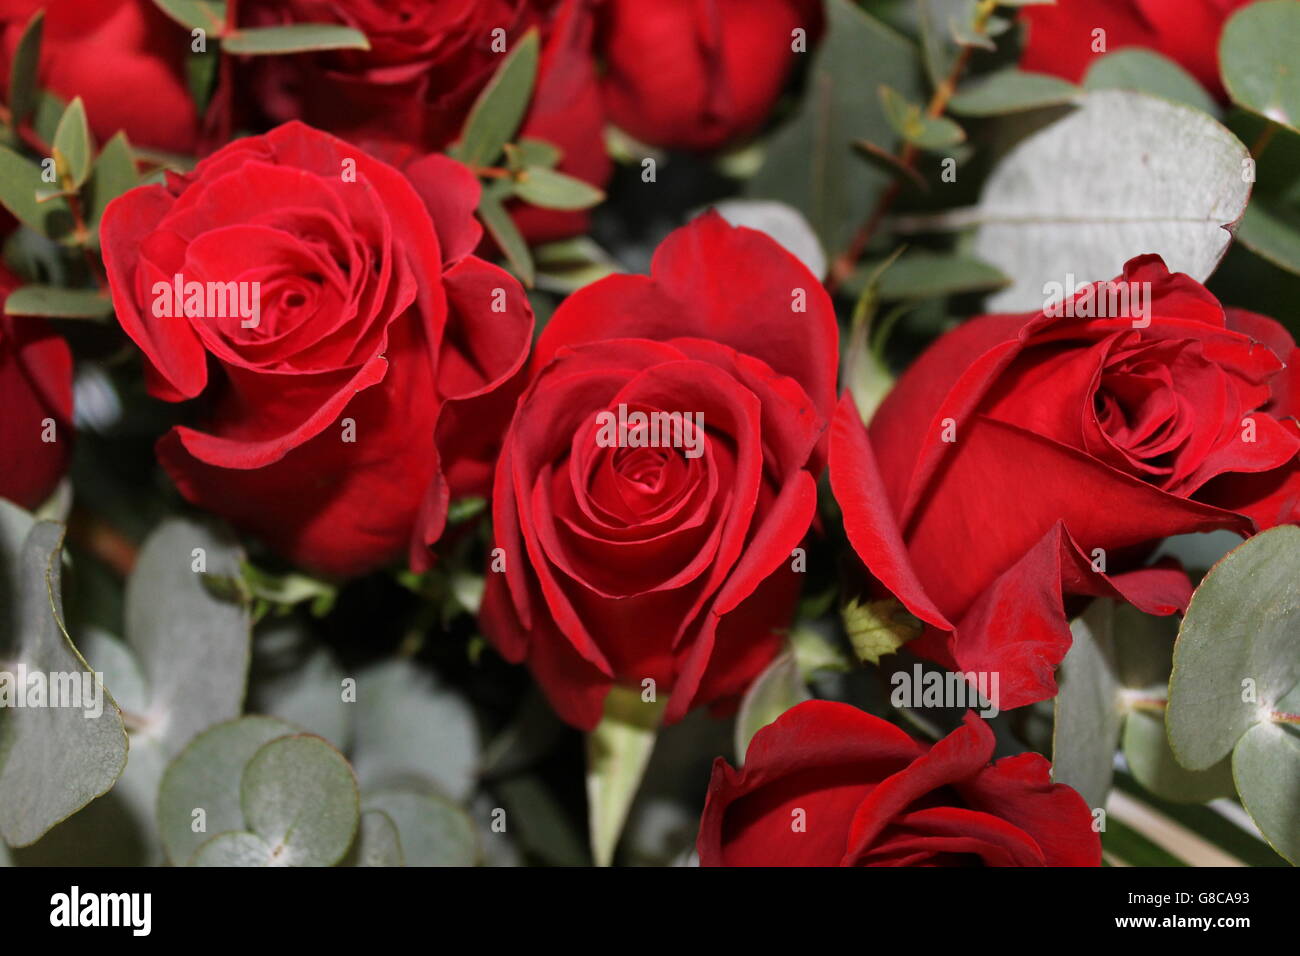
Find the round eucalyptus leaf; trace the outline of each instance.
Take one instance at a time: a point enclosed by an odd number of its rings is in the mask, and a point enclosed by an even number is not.
[[[1255,724],[1237,744],[1232,757],[1232,771],[1242,803],[1270,845],[1293,865],[1300,865],[1300,738],[1292,728],[1270,722]]]
[[[1205,803],[1220,797],[1230,797],[1235,793],[1230,761],[1227,757],[1204,771],[1191,771],[1179,766],[1168,744],[1163,715],[1147,711],[1133,711],[1126,718],[1122,741],[1123,751],[1130,770],[1139,783],[1156,796],[1177,803]]]
[[[1172,60],[1152,51],[1134,47],[1117,50],[1094,61],[1084,80],[1084,87],[1090,90],[1107,89],[1125,89],[1152,94],[1199,109],[1211,115],[1217,115],[1219,111],[1215,102],[1195,78]]]
[[[359,796],[355,778],[345,758],[323,738],[305,734],[276,739],[264,745],[245,766],[241,784],[241,801],[246,825],[270,844],[272,865],[295,866],[332,866],[345,855],[356,834],[359,815]]]
[[[1169,741],[1179,763],[1191,770],[1207,769],[1228,755],[1242,735],[1276,709],[1278,702],[1300,682],[1300,527],[1280,526],[1256,536],[1235,549],[1210,571],[1194,594],[1182,624],[1175,648],[1166,719]]]
[[[234,831],[220,834],[205,842],[194,855],[190,865],[201,867],[263,867],[271,865],[272,847],[258,835],[243,831]]]
[[[435,792],[407,787],[392,787],[368,793],[363,802],[365,812],[379,810],[386,814],[397,827],[406,865],[421,867],[474,866],[479,856],[476,834],[471,819],[457,804]]]
[[[1230,98],[1239,106],[1300,132],[1300,73],[1297,69],[1296,51],[1300,48],[1300,5],[1292,0],[1265,0],[1243,7],[1226,22],[1219,39],[1219,60],[1223,81]]]
[[[240,786],[244,767],[265,743],[275,739],[299,733],[299,729],[279,719],[259,716],[247,716],[210,728],[191,741],[166,769],[158,792],[157,809],[158,826],[168,858],[175,864],[185,864],[201,845],[217,833],[245,829],[240,799]]]
[[[736,717],[734,746],[738,764],[746,752],[750,741],[756,732],[774,721],[790,708],[811,698],[800,671],[796,657],[792,650],[788,649],[776,657],[760,675],[753,681],[743,697]]]
[[[392,818],[382,810],[368,810],[361,814],[356,838],[344,865],[362,867],[396,867],[405,865],[398,829]]]

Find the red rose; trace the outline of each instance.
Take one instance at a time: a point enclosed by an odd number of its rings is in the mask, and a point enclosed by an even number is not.
[[[969,711],[963,725],[927,750],[894,725],[843,703],[810,700],[791,709],[753,736],[741,771],[733,770],[721,757],[715,761],[697,842],[701,866],[1100,866],[1102,848],[1086,803],[1072,788],[1049,782],[1049,763],[1039,754],[1025,753],[991,763],[995,735]]]
[[[1125,265],[1129,294],[1151,293],[1142,318],[1084,318],[1104,310],[1115,316],[1122,283],[1100,283],[1065,304],[1070,315],[995,315],[974,319],[942,337],[903,375],[872,419],[869,439],[851,402],[842,403],[832,430],[831,475],[850,541],[873,575],[930,628],[908,648],[953,670],[1000,673],[1002,708],[1016,707],[1055,695],[1053,673],[1071,643],[1062,597],[1090,595],[1122,598],[1153,614],[1183,610],[1191,588],[1177,566],[1139,567],[1153,545],[1165,536],[1224,528],[1245,534],[1300,518],[1300,425],[1300,351],[1279,324],[1260,315],[1223,309],[1212,295],[1184,274],[1170,274],[1157,256],[1143,256]]]
[[[518,405],[497,468],[494,495],[495,535],[505,573],[489,573],[482,611],[484,631],[508,660],[526,661],[560,715],[581,729],[599,722],[605,696],[615,683],[637,687],[648,677],[670,698],[665,719],[676,720],[694,706],[736,696],[776,653],[799,590],[791,556],[813,519],[824,429],[833,409],[837,342],[833,306],[813,274],[765,234],[733,227],[712,212],[670,235],[655,254],[651,276],[615,276],[586,287],[561,304],[537,344],[530,386]],[[646,428],[653,413],[658,436]]]
[[[158,398],[175,401],[203,396],[203,430],[178,426],[158,442],[159,459],[187,498],[253,532],[294,561],[333,574],[363,573],[396,557],[410,542],[415,562],[442,530],[448,495],[485,490],[493,441],[510,410],[498,390],[523,365],[533,322],[522,288],[508,274],[470,254],[482,235],[473,216],[479,185],[467,168],[433,155],[414,168],[429,208],[401,173],[333,137],[293,122],[262,136],[238,140],[201,162],[191,175],[131,191],[109,205],[102,227],[104,255],[119,321],[145,354],[148,388]],[[177,275],[186,285],[184,306],[173,293]],[[205,297],[191,308],[189,282]]]
[[[344,23],[364,32],[371,45],[370,51],[332,51],[288,57],[256,57],[249,65],[255,99],[275,123],[297,118],[358,143],[388,159],[440,150],[458,139],[471,105],[505,59],[493,31],[503,30],[507,50],[531,27],[540,28],[544,39],[536,86],[519,136],[547,141],[563,150],[558,170],[602,187],[612,170],[603,145],[603,117],[592,57],[590,0],[476,0],[430,3],[424,0],[389,3],[361,0],[247,0],[239,6],[241,23],[256,26],[300,22]],[[586,231],[586,212],[565,212],[520,206],[515,221],[532,242],[542,242]]]
[[[1028,31],[1020,63],[1022,69],[1056,75],[1073,82],[1080,82],[1096,57],[1127,47],[1147,48],[1175,60],[1217,98],[1225,98],[1218,67],[1218,39],[1224,23],[1233,12],[1255,0],[1058,0],[1053,4],[1025,6],[1020,12]],[[1105,49],[1094,51],[1094,30],[1105,30]]]
[[[151,0],[0,0],[0,83],[7,87],[13,56],[27,22],[38,8],[46,10],[39,81],[65,99],[82,96],[93,133],[102,142],[123,129],[134,144],[180,153],[193,152],[198,132],[198,117],[187,87],[185,65],[191,44],[190,33],[163,14]]]
[[[0,265],[0,410],[0,496],[31,510],[47,499],[67,469],[73,432],[72,358],[66,343],[40,318],[3,315],[4,298],[22,283]]]
[[[808,51],[822,30],[821,0],[609,0],[603,5],[597,42],[607,66],[603,89],[610,120],[636,138],[654,146],[710,151],[759,131],[797,63],[795,30],[802,29]]]

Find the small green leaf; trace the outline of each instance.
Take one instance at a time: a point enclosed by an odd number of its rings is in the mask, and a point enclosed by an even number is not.
[[[146,539],[126,586],[125,613],[127,642],[139,657],[149,688],[149,735],[159,740],[169,758],[177,754],[198,732],[239,715],[244,697],[250,653],[250,617],[246,606],[217,598],[204,584],[204,576],[236,573],[243,555],[237,545],[201,524],[185,519],[172,519],[163,523]],[[193,570],[201,560],[206,571]]]
[[[220,36],[225,28],[227,4],[222,0],[154,0],[155,5],[174,21],[190,29],[202,29],[212,36]]]
[[[125,132],[120,131],[107,142],[100,152],[90,178],[83,191],[86,204],[86,221],[93,234],[93,244],[97,247],[99,242],[98,229],[107,205],[114,199],[136,186],[139,180],[135,156]]]
[[[1163,713],[1135,709],[1126,716],[1122,740],[1122,748],[1130,770],[1136,780],[1157,797],[1180,803],[1205,803],[1220,797],[1230,797],[1235,793],[1230,759],[1225,758],[1206,771],[1189,771],[1178,764],[1168,743]]]
[[[532,95],[539,59],[539,41],[536,29],[530,29],[516,44],[492,79],[478,96],[468,116],[461,139],[449,152],[453,157],[474,168],[489,166],[500,156],[504,146],[513,138],[523,119]]]
[[[924,150],[942,149],[965,141],[965,133],[956,123],[947,118],[930,116],[924,112],[920,106],[908,102],[892,87],[883,84],[880,88],[880,97],[891,126],[903,139]]]
[[[80,97],[75,97],[68,106],[59,122],[52,145],[57,168],[61,177],[74,189],[80,189],[90,174],[94,152],[84,104]]]
[[[114,314],[112,300],[95,290],[71,289],[49,286],[30,285],[21,287],[8,295],[4,307],[5,315],[27,315],[71,319],[89,319],[105,321]]]
[[[734,743],[737,760],[741,759],[755,733],[775,720],[792,707],[811,698],[800,671],[797,660],[791,649],[788,648],[775,658],[750,685],[743,698],[736,718]]]
[[[1265,208],[1258,199],[1248,206],[1237,228],[1236,238],[1246,247],[1269,262],[1291,273],[1300,274],[1300,225],[1295,225],[1290,220],[1296,218]]]
[[[919,635],[923,629],[921,623],[895,598],[859,602],[855,597],[843,606],[842,615],[847,634],[859,660],[878,665],[882,656],[894,653],[906,643]]]
[[[64,625],[61,585],[63,526],[52,522],[34,522],[20,509],[0,499],[0,641],[0,670],[7,671],[4,696],[22,693],[28,698],[28,706],[0,706],[0,835],[10,846],[27,846],[112,787],[126,766],[128,743],[120,711],[72,643]],[[17,683],[19,673],[46,675],[45,706],[35,706],[31,679]],[[53,707],[51,679],[66,674],[73,680],[60,679],[61,693],[69,694]]]
[[[217,835],[200,846],[190,864],[196,867],[235,867],[252,868],[269,866],[273,856],[273,848],[260,836],[244,831],[232,831]]]
[[[1111,784],[1114,752],[1119,738],[1123,716],[1119,701],[1120,687],[1114,639],[1114,603],[1105,599],[1097,599],[1071,624],[1072,644],[1057,674],[1059,691],[1054,701],[1052,776],[1054,781],[1067,784],[1079,792],[1090,808],[1104,807]]]
[[[1007,286],[1011,280],[998,269],[974,257],[958,253],[947,254],[924,252],[915,252],[901,257],[880,275],[879,295],[882,300],[919,300],[967,293],[993,291]],[[880,263],[867,263],[844,285],[847,290],[856,289],[863,284],[865,276]]]
[[[1241,8],[1226,21],[1219,39],[1219,62],[1224,85],[1232,101],[1241,107],[1300,132],[1300,72],[1297,68],[1296,51],[1300,46],[1300,5],[1292,0],[1263,0]]]
[[[37,202],[37,192],[53,184],[43,179],[41,167],[7,148],[0,146],[0,202],[17,218],[47,238],[64,241],[72,234],[74,222],[70,209],[65,199],[54,198],[44,202]]]
[[[210,728],[191,741],[166,769],[158,792],[157,811],[158,826],[168,857],[174,865],[184,865],[209,837],[223,832],[243,830],[245,826],[240,799],[240,786],[244,767],[263,745],[274,739],[299,733],[298,728],[279,719],[259,716],[247,716]]]
[[[367,792],[361,804],[365,812],[380,810],[397,826],[403,855],[408,867],[467,867],[475,864],[479,856],[477,838],[472,821],[458,805],[431,789],[402,786]]]
[[[529,167],[553,168],[562,160],[563,152],[559,147],[547,141],[529,138],[522,138],[516,143],[507,143],[504,147],[507,160],[507,167],[513,171],[519,171]]]
[[[960,88],[949,102],[949,111],[961,115],[983,117],[1013,113],[1070,103],[1079,93],[1078,87],[1055,76],[1006,68],[975,79]]]
[[[1300,740],[1293,728],[1271,723],[1260,723],[1251,728],[1235,746],[1232,757],[1232,773],[1243,804],[1267,841],[1278,853],[1294,865],[1300,865]]]
[[[526,286],[532,287],[535,280],[535,267],[527,244],[499,198],[489,190],[485,190],[480,199],[478,210],[480,218],[490,235],[501,249],[510,265]]]
[[[1221,560],[1197,587],[1183,621],[1175,648],[1166,721],[1169,739],[1176,758],[1185,768],[1196,770],[1208,768],[1226,756],[1251,727],[1268,719],[1280,700],[1300,682],[1300,528],[1280,525],[1248,540]]]
[[[370,50],[369,42],[364,33],[352,27],[327,23],[297,23],[275,26],[238,29],[225,34],[221,39],[222,52],[233,55],[277,55],[345,49],[350,50]]]
[[[241,804],[247,828],[261,837],[271,847],[272,866],[334,866],[347,852],[356,834],[360,811],[358,788],[353,772],[341,754],[322,738],[304,734],[276,739],[264,745],[244,767],[241,784]]]
[[[362,812],[356,839],[343,865],[359,867],[399,867],[405,865],[398,828],[390,816],[382,810],[375,809]]]
[[[569,211],[589,208],[603,201],[605,195],[603,191],[575,177],[539,166],[531,166],[521,171],[515,183],[515,195],[530,204],[543,208]]]
[[[1159,96],[1194,107],[1212,115],[1219,115],[1218,106],[1196,79],[1175,62],[1153,51],[1135,47],[1117,50],[1094,61],[1084,79],[1084,87],[1089,90],[1108,89],[1127,89]]]
[[[35,107],[38,90],[38,75],[45,10],[37,9],[26,24],[14,54],[10,69],[9,86],[9,102],[12,126],[16,129],[25,121]]]
[[[639,689],[615,685],[606,698],[604,716],[598,725],[587,737],[587,787],[591,848],[597,866],[611,866],[618,840],[652,752],[663,711],[667,704],[666,696],[649,702],[643,700]]]

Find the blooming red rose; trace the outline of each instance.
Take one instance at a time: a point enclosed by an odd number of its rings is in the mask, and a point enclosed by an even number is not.
[[[481,616],[485,632],[508,660],[526,661],[561,717],[583,729],[596,725],[610,687],[655,680],[657,693],[671,694],[665,717],[675,721],[692,707],[735,697],[776,653],[799,590],[791,556],[813,519],[824,429],[833,410],[837,336],[832,304],[812,273],[768,237],[709,214],[670,235],[655,254],[651,276],[613,276],[584,288],[561,304],[537,344],[530,386],[519,403],[497,467],[494,495],[495,534],[504,573],[489,573]]]
[[[66,343],[41,318],[3,315],[4,300],[21,282],[0,265],[0,450],[0,496],[32,510],[50,496],[67,468],[73,433],[72,357]]]
[[[502,63],[506,51],[531,28],[541,29],[544,39],[536,86],[519,136],[548,141],[563,151],[558,170],[602,187],[612,170],[603,145],[603,117],[591,48],[591,0],[411,0],[395,3],[359,0],[245,0],[240,5],[240,23],[255,26],[302,22],[344,23],[367,34],[370,51],[340,50],[286,57],[258,57],[248,64],[254,98],[275,123],[297,118],[356,142],[388,159],[439,150],[458,139],[471,105]],[[517,224],[531,241],[541,242],[585,231],[588,214],[520,206],[514,210]]]
[[[13,56],[27,22],[37,9],[46,9],[39,81],[67,100],[80,95],[86,105],[90,126],[101,142],[123,129],[134,144],[181,153],[193,152],[198,132],[198,116],[186,84],[185,63],[191,47],[190,33],[163,14],[151,0],[0,0],[0,84],[7,86]]]
[[[606,106],[612,122],[639,140],[657,146],[709,151],[759,131],[790,77],[798,55],[796,30],[803,30],[803,48],[810,51],[824,24],[820,0],[608,0],[600,8],[601,21],[597,42],[608,69],[602,81]]]
[[[332,136],[293,122],[262,136],[237,140],[201,162],[192,174],[131,191],[109,205],[101,232],[118,320],[145,354],[147,383],[152,395],[172,401],[203,397],[202,429],[176,427],[158,442],[159,459],[186,497],[259,535],[293,561],[333,574],[357,574],[393,559],[410,543],[415,563],[443,527],[448,495],[485,491],[493,442],[509,414],[499,390],[523,366],[533,321],[522,289],[507,273],[471,255],[482,234],[472,214],[480,187],[467,168],[433,155],[414,168],[429,208],[402,174]]]
[[[1154,543],[1170,535],[1228,528],[1243,535],[1300,517],[1300,425],[1300,352],[1280,325],[1264,316],[1224,309],[1208,291],[1183,274],[1170,274],[1157,256],[1143,256],[1125,265],[1132,295],[1149,288],[1150,302],[1139,317],[1083,318],[1112,310],[1122,284],[1098,283],[1058,310],[1074,315],[991,315],[972,320],[939,339],[899,380],[865,431],[850,400],[843,401],[832,429],[831,477],[850,541],[873,575],[929,627],[908,648],[953,670],[1000,673],[1002,708],[1015,707],[1055,695],[1053,673],[1071,643],[1062,597],[1091,595],[1122,598],[1151,613],[1166,614],[1184,609],[1191,587],[1177,566],[1140,567]]]
[[[1026,6],[1019,12],[1028,29],[1020,66],[1027,70],[1053,74],[1078,83],[1097,57],[1129,46],[1150,49],[1175,60],[1219,100],[1225,97],[1218,70],[1218,40],[1224,23],[1233,12],[1255,0],[1058,0],[1053,4]],[[1094,30],[1105,30],[1105,49],[1095,50]]]
[[[995,735],[970,711],[963,725],[927,749],[892,724],[843,703],[810,700],[795,707],[758,732],[750,742],[742,771],[733,770],[721,757],[715,761],[697,842],[701,866],[1100,866],[1101,845],[1085,800],[1069,786],[1050,783],[1048,762],[1036,753],[1026,753],[992,762]]]

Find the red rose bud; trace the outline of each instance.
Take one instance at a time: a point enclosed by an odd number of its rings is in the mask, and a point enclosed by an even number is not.
[[[73,435],[72,357],[66,343],[41,318],[3,315],[3,300],[20,284],[18,279],[0,265],[0,410],[0,496],[31,510],[49,498],[68,466]]]
[[[891,724],[840,702],[810,701],[794,707],[755,734],[739,772],[719,757],[715,763],[697,840],[701,866],[1100,866],[1101,845],[1085,800],[1069,786],[1050,783],[1050,764],[1038,754],[1026,753],[992,762],[995,735],[976,715],[968,713],[962,726],[928,749]]]
[[[179,153],[193,153],[198,135],[198,116],[187,86],[185,63],[193,45],[190,33],[160,11],[152,0],[0,0],[0,86],[7,88],[14,54],[28,21],[39,8],[45,11],[38,82],[67,101],[79,95],[84,101],[92,130],[101,144],[123,129],[133,144]],[[209,37],[213,50],[217,41]]]
[[[526,662],[560,716],[586,730],[599,722],[605,697],[615,683],[670,695],[664,717],[675,721],[694,706],[734,699],[776,654],[800,589],[794,552],[813,521],[826,424],[833,410],[838,330],[831,301],[813,274],[762,232],[734,228],[712,212],[670,235],[656,252],[650,276],[615,275],[588,286],[562,302],[537,343],[530,386],[520,401],[497,467],[494,494],[495,541],[481,614],[484,632],[507,659]]]
[[[1098,595],[1126,600],[1150,614],[1182,611],[1192,591],[1183,570],[1169,563],[1141,566],[1155,544],[1169,535],[1227,529],[1245,535],[1300,518],[1300,353],[1290,335],[1272,318],[1223,308],[1207,290],[1183,274],[1170,274],[1158,256],[1130,260],[1120,280],[1095,284],[1035,315],[992,315],[974,319],[940,338],[902,375],[865,430],[849,397],[842,402],[832,429],[830,472],[850,542],[871,573],[928,627],[908,649],[952,670],[1001,672],[1000,706],[1011,709],[1055,695],[1054,671],[1071,645],[1065,599]]]
[[[192,174],[130,191],[110,204],[102,226],[103,251],[119,322],[144,353],[150,394],[173,402],[203,396],[201,425],[172,429],[157,445],[160,460],[186,498],[256,534],[293,561],[333,575],[358,574],[389,562],[409,547],[417,567],[442,530],[449,496],[484,492],[531,336],[532,314],[520,285],[506,272],[471,255],[482,234],[473,214],[480,185],[468,169],[441,156],[430,156],[410,168],[420,192],[402,174],[339,139],[292,122],[263,136],[239,139],[201,162]]]
[[[654,146],[711,151],[757,132],[763,125],[791,75],[800,56],[811,51],[823,28],[821,0],[608,0],[601,8],[597,43],[607,68],[603,81],[605,102],[611,121],[637,139]]]
[[[557,170],[601,187],[613,171],[603,144],[604,120],[591,49],[591,0],[466,0],[460,3],[432,3],[422,0],[393,4],[357,3],[350,0],[245,0],[239,5],[241,24],[258,27],[294,23],[336,23],[351,26],[366,34],[371,50],[340,50],[286,57],[255,57],[245,64],[250,89],[259,107],[273,123],[298,119],[357,143],[403,169],[410,158],[443,149],[459,138],[471,106],[529,28],[541,30],[543,45],[531,103],[517,138],[543,139],[562,150]],[[533,244],[578,234],[587,229],[587,211],[559,211],[514,204],[511,209],[522,232]]]
[[[1218,68],[1218,42],[1222,27],[1232,13],[1255,0],[1057,0],[1052,4],[1038,4],[1024,7],[1019,11],[1027,33],[1020,64],[1024,70],[1053,74],[1078,83],[1098,57],[1123,48],[1145,48],[1169,57],[1189,72],[1217,99],[1225,99]]]

